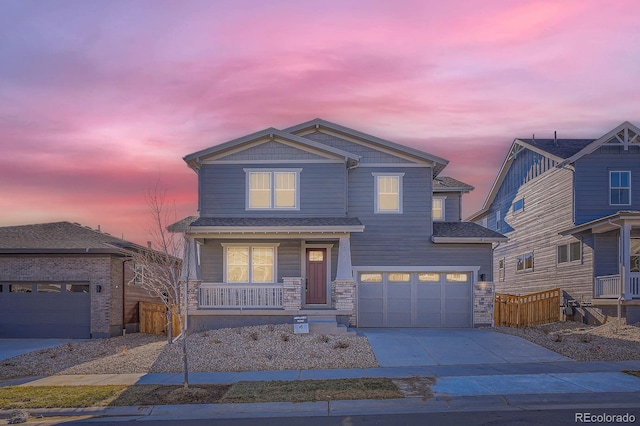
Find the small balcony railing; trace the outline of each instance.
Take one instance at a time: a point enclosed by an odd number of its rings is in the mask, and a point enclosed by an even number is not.
[[[198,306],[201,308],[283,308],[283,284],[257,285],[210,284],[204,282],[199,289]]]
[[[595,278],[595,282],[594,295],[595,298],[618,298],[621,294],[622,288],[621,283],[621,279],[620,275],[610,275],[606,276],[600,276]]]

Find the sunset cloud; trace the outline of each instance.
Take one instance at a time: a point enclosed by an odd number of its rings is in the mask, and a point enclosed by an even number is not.
[[[514,137],[550,137],[555,129],[562,137],[598,137],[624,120],[637,122],[640,66],[640,28],[636,22],[640,6],[631,0],[604,5],[596,1],[488,1],[476,4],[463,1],[331,1],[319,3],[280,1],[165,1],[6,0],[0,3],[0,175],[0,225],[67,220],[80,222],[140,242],[147,241],[144,194],[160,179],[180,216],[196,214],[197,176],[182,162],[183,155],[268,127],[284,127],[319,117],[423,150],[451,160],[445,173],[477,187],[464,201],[465,215],[478,210]]]

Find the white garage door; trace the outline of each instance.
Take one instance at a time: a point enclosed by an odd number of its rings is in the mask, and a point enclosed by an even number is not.
[[[472,327],[472,272],[399,272],[385,271],[383,272],[359,272],[358,277],[358,327]]]

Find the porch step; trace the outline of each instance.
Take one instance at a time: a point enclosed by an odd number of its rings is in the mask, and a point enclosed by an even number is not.
[[[334,316],[332,319],[327,319],[309,318],[309,334],[322,334],[345,335],[356,335],[355,331],[351,331],[344,325],[336,323],[337,322]]]

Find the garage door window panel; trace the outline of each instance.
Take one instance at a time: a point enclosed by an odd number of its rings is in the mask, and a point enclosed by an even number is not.
[[[31,284],[13,284],[9,285],[9,292],[14,293],[29,293],[33,292],[33,285]]]
[[[60,284],[37,284],[37,292],[40,293],[60,293],[64,291],[64,285]]]

